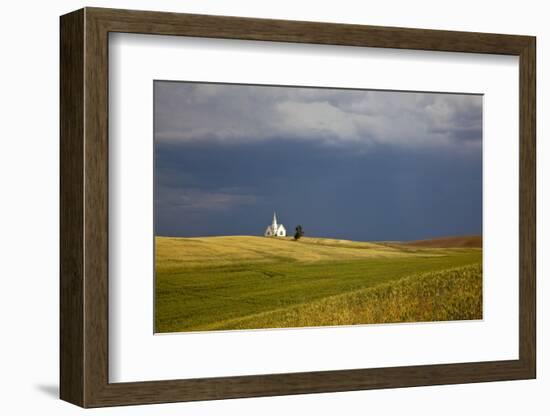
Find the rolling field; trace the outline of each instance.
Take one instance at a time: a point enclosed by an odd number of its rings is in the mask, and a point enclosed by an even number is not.
[[[482,319],[482,290],[481,249],[474,247],[448,248],[409,244],[358,242],[343,240],[304,237],[298,241],[287,238],[271,238],[244,236],[185,238],[156,237],[155,332],[168,332],[336,325],[447,320]],[[460,240],[451,239],[452,244],[460,247]]]

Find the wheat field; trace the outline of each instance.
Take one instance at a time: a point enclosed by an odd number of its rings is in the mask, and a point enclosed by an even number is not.
[[[456,248],[428,247],[386,242],[359,242],[344,240],[317,238],[303,238],[297,241],[290,238],[270,238],[247,236],[226,236],[220,237],[185,238],[155,237],[155,332],[166,332],[299,327],[478,319],[482,319],[482,248]]]

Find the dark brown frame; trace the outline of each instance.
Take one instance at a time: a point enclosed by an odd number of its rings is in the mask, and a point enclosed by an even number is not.
[[[312,393],[508,380],[536,378],[536,322],[535,285],[536,213],[535,174],[536,38],[523,36],[322,23],[92,8],[86,8],[62,16],[60,20],[61,37],[60,41],[61,89],[60,93],[61,129],[60,302],[60,395],[62,399],[83,407],[90,407]],[[520,74],[520,141],[520,180],[519,359],[515,360],[281,374],[123,383],[109,383],[108,375],[108,39],[109,32],[117,32],[340,45],[511,55],[519,56]]]

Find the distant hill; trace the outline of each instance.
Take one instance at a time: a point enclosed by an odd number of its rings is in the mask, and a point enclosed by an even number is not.
[[[170,270],[190,267],[217,266],[226,266],[231,264],[258,263],[277,261],[286,263],[295,261],[304,262],[356,260],[375,257],[406,257],[411,256],[411,249],[399,246],[389,246],[385,244],[345,240],[305,237],[297,241],[289,237],[225,236],[217,237],[200,237],[188,238],[156,237],[156,250],[157,270]],[[428,252],[423,254],[437,256],[441,253],[431,253],[422,248],[417,249]]]
[[[469,236],[453,236],[429,239],[420,240],[405,242],[399,243],[407,246],[419,247],[432,248],[482,248],[482,236],[478,235],[471,235]]]

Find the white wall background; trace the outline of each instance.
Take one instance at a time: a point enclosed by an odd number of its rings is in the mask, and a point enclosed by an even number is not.
[[[549,287],[543,280],[550,264],[544,249],[550,237],[550,224],[542,214],[550,209],[549,191],[544,189],[549,180],[550,146],[546,143],[544,130],[545,104],[550,98],[546,74],[550,69],[546,62],[550,54],[550,30],[544,1],[526,0],[520,2],[465,0],[451,2],[392,0],[371,3],[349,0],[330,1],[282,0],[270,2],[235,0],[223,2],[212,0],[160,0],[82,1],[54,0],[46,2],[20,0],[4,4],[0,20],[2,63],[0,67],[0,185],[2,200],[0,207],[0,313],[2,328],[2,342],[0,346],[0,409],[3,414],[77,414],[84,411],[57,399],[58,391],[58,123],[59,53],[58,16],[84,6],[96,6],[303,20],[536,35],[538,39],[538,275],[539,351],[538,380],[509,382],[251,399],[90,410],[87,414],[212,415],[349,414],[462,415],[466,414],[531,415],[547,414],[550,403],[546,396],[550,386],[550,362],[545,355],[548,327],[543,331],[547,310],[543,302],[550,301]]]

